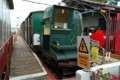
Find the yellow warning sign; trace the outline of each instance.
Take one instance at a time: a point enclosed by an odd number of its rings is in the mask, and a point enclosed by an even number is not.
[[[106,10],[101,10],[101,12],[106,13]]]
[[[78,65],[81,67],[86,68],[90,68],[89,57],[88,55],[84,54],[78,53]]]
[[[97,61],[98,59],[98,52],[99,48],[94,46],[93,45],[91,50],[92,56],[92,60]]]
[[[85,42],[83,38],[82,38],[81,42],[79,46],[79,51],[78,49],[79,52],[88,53],[88,50]]]

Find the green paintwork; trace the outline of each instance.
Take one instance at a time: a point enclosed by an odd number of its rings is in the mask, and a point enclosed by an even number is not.
[[[33,13],[32,16],[33,20],[32,24],[33,22],[33,33],[37,33],[40,34],[41,33],[43,29],[41,28],[43,28],[41,24],[41,23],[43,20],[43,14],[37,13]]]
[[[24,38],[27,43],[28,38],[27,40],[28,35],[27,37],[27,30],[28,32],[27,27],[27,20],[25,20],[24,27],[25,31],[24,32]]]
[[[76,11],[72,8],[67,7],[57,6],[53,5],[55,6],[50,7],[45,10],[44,20],[49,17],[50,19],[49,24],[50,22],[49,26],[46,27],[50,27],[50,34],[48,35],[44,35],[42,36],[43,40],[43,46],[44,44],[43,50],[44,48],[44,54],[47,58],[56,60],[57,61],[64,60],[77,59],[77,36],[80,36],[82,31],[82,17],[80,13]],[[52,26],[56,26],[54,25],[59,23],[59,24],[67,23],[68,27],[67,29],[58,29],[57,27],[57,29]],[[60,17],[64,12],[65,11],[66,11],[64,15],[69,16],[66,18],[64,17]],[[59,16],[57,16],[56,17],[56,10],[57,12],[58,10],[58,14]],[[63,22],[58,23],[60,22],[58,22],[56,23],[56,20],[61,21]],[[59,11],[63,11],[63,12],[59,13]],[[64,21],[58,19],[60,19],[62,19],[63,18],[63,20]],[[45,26],[47,25],[46,23]],[[49,15],[48,13],[49,11]]]
[[[33,48],[35,46],[40,46],[40,42],[39,44],[40,40],[40,35],[42,35],[43,29],[43,25],[41,25],[41,23],[43,20],[43,13],[45,12],[41,11],[37,11],[35,12],[31,12],[30,14],[25,20],[23,24],[24,24],[24,29],[23,36],[26,42]],[[37,35],[37,39],[35,39],[36,37],[36,33]]]

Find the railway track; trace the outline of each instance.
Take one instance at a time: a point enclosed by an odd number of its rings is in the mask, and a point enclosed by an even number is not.
[[[78,68],[68,68],[64,67],[66,68],[61,67],[63,68],[59,67],[54,67],[46,62],[44,57],[40,54],[40,51],[39,54],[37,53],[38,58],[39,58],[42,63],[43,67],[45,68],[47,72],[49,77],[50,77],[50,80],[52,77],[52,80],[60,79],[64,79],[62,80],[66,79],[75,78],[75,73],[77,69],[80,69]]]

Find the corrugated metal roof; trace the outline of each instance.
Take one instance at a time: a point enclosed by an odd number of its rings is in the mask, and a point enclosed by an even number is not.
[[[120,8],[120,7],[116,6],[108,5],[102,2],[98,2],[86,0],[80,0],[83,2],[87,2],[87,3],[99,5],[112,7],[116,8]]]
[[[73,7],[76,7],[79,6],[79,3],[83,3],[83,6],[85,4],[92,7],[92,6],[98,6],[102,8],[104,7],[115,8],[115,9],[120,9],[120,7],[118,6],[109,5],[102,2],[96,2],[91,0],[63,0],[63,2],[65,2],[68,6],[73,6]],[[86,4],[87,3],[87,4]],[[82,5],[82,4],[81,5]]]

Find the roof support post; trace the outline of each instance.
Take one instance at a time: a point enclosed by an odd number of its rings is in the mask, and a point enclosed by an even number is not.
[[[105,47],[108,51],[109,45],[109,32],[110,20],[110,11],[109,9],[107,13],[107,17],[106,30],[106,45]]]

